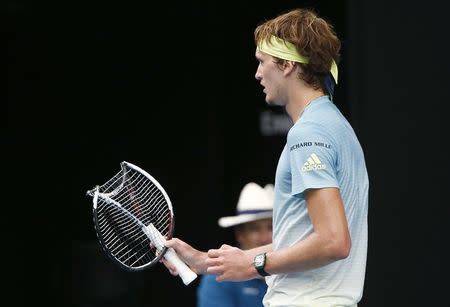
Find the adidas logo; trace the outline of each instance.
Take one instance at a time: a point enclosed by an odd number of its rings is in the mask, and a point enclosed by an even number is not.
[[[325,169],[326,167],[326,165],[321,162],[318,156],[314,153],[313,152],[304,164],[303,168],[302,166],[302,171],[306,172],[308,171]]]

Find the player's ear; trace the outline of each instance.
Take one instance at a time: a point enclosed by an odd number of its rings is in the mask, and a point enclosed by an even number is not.
[[[297,69],[299,66],[293,61],[285,60],[283,64],[283,71],[285,76],[287,76],[292,73],[295,73]]]

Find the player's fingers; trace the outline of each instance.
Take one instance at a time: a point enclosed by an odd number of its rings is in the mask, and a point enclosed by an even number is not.
[[[206,271],[207,271],[207,274],[219,275],[223,273],[223,268],[220,266],[210,266],[212,267],[208,267]]]
[[[224,249],[229,249],[233,247],[231,246],[226,244],[222,244],[221,248],[219,248],[223,250]]]
[[[208,251],[208,257],[211,258],[216,258],[220,256],[221,252],[220,250],[216,249],[211,249],[209,250]]]
[[[176,252],[180,252],[183,248],[183,242],[180,240],[176,238],[171,238],[173,239],[168,240],[165,242],[165,246],[168,248],[173,248]]]
[[[169,269],[169,272],[174,276],[178,276],[178,271],[171,269]]]
[[[171,263],[167,261],[163,258],[162,257],[160,261],[166,266],[166,267],[172,275],[176,276],[178,275],[178,271],[176,269]]]
[[[169,240],[166,240],[165,244],[163,244],[167,247],[170,247],[175,248],[175,247],[177,244],[178,239],[174,238],[173,238]]]
[[[166,247],[170,247],[176,250],[177,251],[183,250],[187,251],[192,249],[192,247],[190,245],[183,241],[177,238],[171,238],[171,239],[166,241],[165,245]]]
[[[223,264],[223,259],[219,257],[209,258],[205,259],[205,264],[207,267],[211,267],[221,265]]]
[[[224,274],[221,274],[216,276],[216,280],[217,282],[221,282],[226,280],[224,276]]]

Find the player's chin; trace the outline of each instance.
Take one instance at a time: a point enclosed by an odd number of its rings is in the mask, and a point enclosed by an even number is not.
[[[268,105],[273,106],[277,105],[277,104],[274,99],[273,99],[269,96],[267,94],[265,100]]]

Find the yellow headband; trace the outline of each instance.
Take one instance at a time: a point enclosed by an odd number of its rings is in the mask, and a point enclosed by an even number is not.
[[[307,64],[309,63],[309,59],[301,55],[297,51],[295,45],[289,42],[272,35],[270,41],[266,40],[259,42],[257,49],[260,51],[279,58],[281,59]],[[332,65],[330,71],[337,85],[338,77],[338,69],[337,65],[333,59]]]

